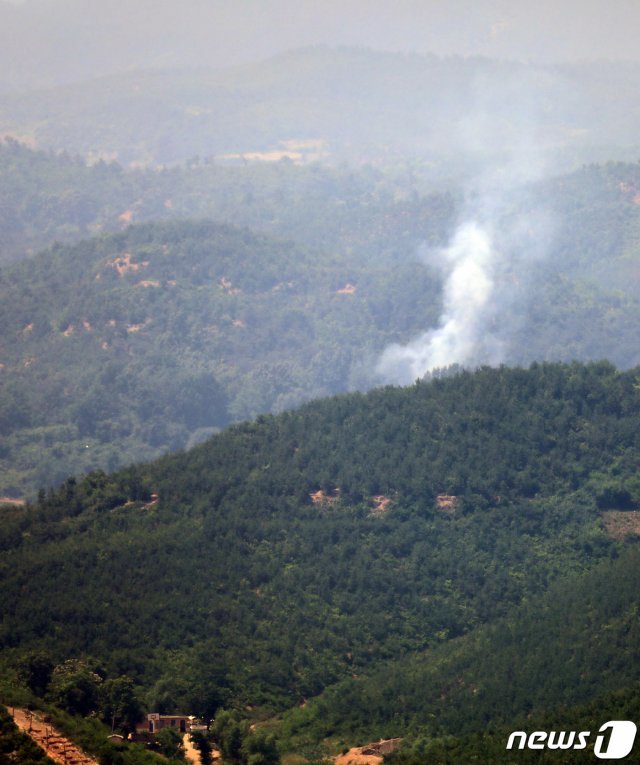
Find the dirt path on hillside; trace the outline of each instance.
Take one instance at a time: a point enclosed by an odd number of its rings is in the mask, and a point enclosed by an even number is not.
[[[201,765],[201,761],[199,752],[194,746],[188,733],[183,736],[183,741],[185,753],[186,760],[193,765]]]
[[[9,708],[9,711],[18,727],[32,738],[46,753],[50,758],[61,765],[98,765],[97,761],[82,751],[68,739],[62,735],[48,722],[44,722],[40,714],[17,708]]]
[[[186,760],[192,765],[201,765],[201,760],[199,751],[194,747],[189,734],[184,734],[183,740]],[[221,752],[216,748],[212,748],[212,760],[215,761],[221,758]]]

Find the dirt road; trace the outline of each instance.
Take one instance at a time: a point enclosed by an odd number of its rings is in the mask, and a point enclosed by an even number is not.
[[[98,765],[97,761],[83,752],[67,738],[62,735],[49,723],[43,721],[41,716],[37,712],[32,713],[27,710],[9,707],[9,711],[18,727],[32,738],[46,753],[52,759],[60,765]]]

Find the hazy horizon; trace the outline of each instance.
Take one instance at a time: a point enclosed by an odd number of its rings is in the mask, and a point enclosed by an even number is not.
[[[253,62],[299,47],[313,45],[350,46],[406,53],[471,56],[542,63],[559,63],[584,60],[640,61],[635,32],[640,22],[640,5],[630,0],[616,2],[565,0],[559,5],[548,0],[535,4],[502,0],[450,0],[446,2],[407,0],[353,0],[346,2],[327,0],[320,5],[308,0],[254,0],[207,2],[203,0],[113,0],[108,4],[95,0],[0,0],[0,81],[8,88],[30,88],[56,85],[140,68],[226,67]]]

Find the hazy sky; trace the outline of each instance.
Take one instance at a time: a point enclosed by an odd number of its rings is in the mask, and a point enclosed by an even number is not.
[[[424,53],[474,55],[550,62],[580,59],[640,59],[640,0],[107,0],[0,0],[0,80],[12,85],[43,84],[81,79],[139,67],[226,66],[262,58],[284,50],[317,43],[354,45],[380,49]]]

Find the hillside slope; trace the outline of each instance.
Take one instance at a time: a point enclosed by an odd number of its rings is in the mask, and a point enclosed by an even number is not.
[[[194,450],[109,476],[97,472],[41,498],[34,506],[3,510],[0,608],[3,614],[0,641],[5,678],[23,651],[45,648],[58,660],[91,655],[109,675],[132,674],[153,707],[203,709],[222,701],[280,711],[346,677],[374,672],[379,664],[433,647],[451,665],[492,642],[480,631],[466,654],[457,654],[457,639],[502,618],[564,576],[583,573],[621,548],[603,526],[602,512],[630,512],[640,500],[636,466],[640,457],[637,372],[619,373],[607,364],[485,370],[402,389],[391,388],[316,402],[295,411],[230,428]],[[628,669],[611,665],[610,689],[628,679]],[[579,691],[584,686],[568,664],[563,683]],[[535,671],[536,622],[529,622],[532,667]],[[609,618],[598,599],[594,619]],[[555,690],[544,702],[565,700]]]
[[[0,151],[9,188],[6,212],[8,239],[25,246],[65,233],[74,240],[85,230],[126,226],[118,211],[130,204],[134,219],[158,214],[179,215],[191,210],[229,221],[250,222],[268,235],[246,232],[210,222],[158,221],[70,246],[60,246],[2,271],[0,285],[3,342],[0,354],[0,416],[5,435],[0,457],[3,475],[0,496],[34,495],[39,487],[53,485],[71,474],[95,468],[110,469],[197,441],[213,427],[268,411],[277,411],[313,397],[380,383],[375,363],[389,343],[405,343],[438,325],[446,267],[442,250],[465,206],[446,195],[399,194],[401,179],[374,172],[334,172],[317,168],[195,169],[165,173],[125,173],[116,166],[85,167],[69,158],[48,156],[11,145]],[[514,190],[494,224],[495,248],[502,258],[485,331],[499,344],[504,362],[526,365],[534,360],[609,359],[623,369],[640,363],[637,327],[640,320],[639,275],[635,265],[640,249],[640,172],[635,165],[609,164]],[[86,187],[95,194],[84,219],[78,206]],[[11,178],[23,178],[24,188],[9,182]],[[170,192],[175,206],[163,205]]]
[[[504,752],[509,730],[596,730],[609,719],[625,719],[625,707],[638,704],[637,666],[640,638],[638,586],[640,555],[637,532],[632,544],[615,560],[605,560],[586,573],[561,577],[543,594],[535,594],[506,616],[442,646],[376,667],[364,677],[345,679],[306,705],[287,714],[281,729],[290,747],[300,749],[326,739],[364,742],[383,737],[403,736],[416,747],[426,747],[423,761],[437,761],[449,748],[459,755],[453,762],[462,762],[473,753],[492,762],[513,762],[513,756]],[[606,704],[592,703],[590,726],[579,727],[585,704],[605,697]]]
[[[205,217],[218,222],[250,227],[264,233],[290,239],[314,248],[378,260],[382,257],[398,257],[414,251],[420,241],[438,245],[448,231],[456,210],[450,194],[433,192],[433,184],[427,184],[419,167],[401,167],[384,172],[368,167],[356,169],[348,167],[331,168],[316,164],[304,168],[285,161],[244,166],[225,166],[195,162],[179,168],[125,170],[120,164],[102,162],[89,166],[77,156],[33,150],[16,141],[0,141],[0,264],[21,259],[57,242],[72,243],[101,232],[120,232],[133,223]]]
[[[110,469],[197,441],[210,428],[357,385],[367,361],[387,340],[420,316],[425,323],[435,319],[436,287],[428,272],[415,260],[394,267],[394,281],[389,280],[390,266],[373,268],[336,256],[323,256],[299,246],[227,226],[202,221],[149,224],[68,247],[58,246],[38,257],[3,271],[0,285],[3,344],[0,354],[0,420],[5,437],[0,459],[4,474],[0,497],[51,485],[76,472],[99,467]]]

